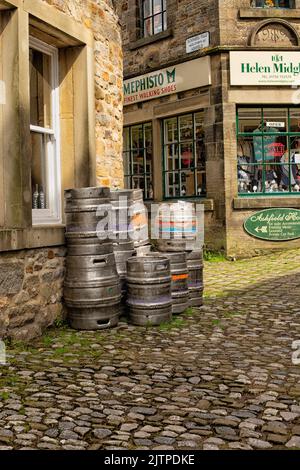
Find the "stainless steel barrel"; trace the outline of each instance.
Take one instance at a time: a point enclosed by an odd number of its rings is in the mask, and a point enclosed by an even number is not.
[[[198,222],[195,204],[183,201],[179,201],[176,203],[162,203],[159,207],[155,219],[156,244],[159,251],[176,252],[192,250],[197,246],[197,238]]]
[[[172,314],[178,314],[183,313],[189,306],[189,300],[188,277],[187,258],[185,252],[180,252],[172,253],[158,253],[170,260],[171,279],[172,279],[171,285],[172,299]]]
[[[103,187],[90,187],[92,188],[71,189],[65,191],[66,233],[83,232],[102,232],[108,229],[107,225],[111,211],[110,196],[110,189]]]
[[[189,290],[190,306],[195,307],[199,307],[203,305],[203,290],[204,286],[203,277],[203,251],[194,251],[187,254],[187,263],[189,274]]]
[[[69,320],[72,327],[77,329],[90,330],[108,328],[116,325],[119,319],[121,294],[119,278],[116,269],[114,254],[88,256],[68,256],[66,262],[66,274],[64,286],[64,299],[69,311]]]
[[[138,247],[135,248],[136,256],[138,257],[142,257],[147,256],[151,254],[152,246],[149,244],[145,245],[142,245]]]
[[[122,297],[121,302],[121,314],[126,317],[127,313],[127,308],[126,304],[127,296],[127,285],[126,281],[127,269],[127,263],[128,259],[129,259],[135,255],[135,250],[119,251],[115,249],[114,253],[117,271],[119,276],[121,288]]]
[[[159,256],[152,257],[147,255],[147,257],[135,258],[129,259],[127,263],[127,303],[129,310],[129,318],[132,323],[138,325],[158,325],[164,322],[171,320],[172,316],[171,280],[170,267],[170,262],[167,258]]]
[[[113,253],[113,246],[112,242],[109,237],[109,233],[101,233],[96,234],[95,232],[76,232],[72,233],[66,233],[67,247],[67,252],[69,256],[92,256],[105,254],[109,254]]]
[[[148,212],[143,200],[143,190],[137,189],[133,191],[133,203],[130,208],[131,224],[134,234],[134,244],[135,248],[149,244],[149,237],[148,216]]]
[[[133,227],[131,225],[130,207],[132,206],[133,202],[133,190],[119,190],[115,191],[111,191],[112,219],[113,225],[113,244],[127,247],[120,250],[120,251],[124,251],[130,249],[134,249],[133,231]]]

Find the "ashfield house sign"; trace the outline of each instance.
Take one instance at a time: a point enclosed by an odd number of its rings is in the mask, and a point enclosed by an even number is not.
[[[245,221],[244,226],[247,233],[257,238],[270,241],[287,241],[300,238],[300,210],[285,208],[276,208],[260,211],[252,215]]]
[[[124,81],[124,105],[128,105],[187,90],[209,85],[211,84],[211,74],[210,57],[207,56],[202,58],[197,59],[159,70],[140,76],[129,79]]]
[[[278,52],[268,51],[264,52],[252,51],[234,51],[230,53],[230,69],[231,85],[244,85],[248,86],[255,85],[268,86],[272,85],[281,86],[300,86],[300,52]]]

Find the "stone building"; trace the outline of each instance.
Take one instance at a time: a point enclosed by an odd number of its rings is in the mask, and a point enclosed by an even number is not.
[[[0,0],[0,7],[0,260],[0,337],[9,336],[19,339],[32,338],[62,315],[62,283],[64,275],[64,236],[63,191],[67,188],[96,185],[123,186],[123,169],[121,149],[122,131],[122,52],[119,22],[112,0]]]
[[[206,244],[213,249],[224,250],[230,256],[249,256],[270,250],[299,247],[299,212],[283,210],[300,208],[300,119],[300,0],[120,0],[117,7],[122,23],[124,62],[124,141],[123,156],[126,187],[143,187],[146,199],[158,201],[187,198],[205,205]],[[254,232],[251,236],[245,229],[244,225],[250,216]],[[266,216],[256,215],[261,209],[281,209]],[[267,224],[255,225],[255,220],[267,220]],[[292,218],[293,225],[284,224]]]

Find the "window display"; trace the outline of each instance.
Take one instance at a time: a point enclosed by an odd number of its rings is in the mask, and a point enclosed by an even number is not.
[[[238,191],[240,195],[253,193],[264,194],[298,193],[300,189],[300,125],[299,112],[292,108],[269,108],[239,108],[237,115],[238,136],[237,141],[237,161]]]
[[[294,0],[254,0],[253,3],[253,7],[264,8],[294,8]]]

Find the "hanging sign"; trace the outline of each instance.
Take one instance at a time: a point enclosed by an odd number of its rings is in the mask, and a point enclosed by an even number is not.
[[[187,39],[186,42],[186,53],[190,53],[209,47],[210,43],[210,36],[209,32],[205,32],[205,33],[200,34]]]
[[[274,241],[286,241],[300,238],[300,210],[285,208],[273,208],[260,211],[252,215],[245,221],[244,226],[247,233],[252,236],[263,240]]]
[[[231,85],[241,85],[250,86],[254,85],[267,86],[300,86],[300,52],[292,51],[287,52],[261,51],[230,51],[230,77]]]
[[[210,56],[204,57],[159,70],[140,76],[135,77],[124,81],[124,106],[156,98],[196,88],[209,85],[211,84],[211,75]]]

